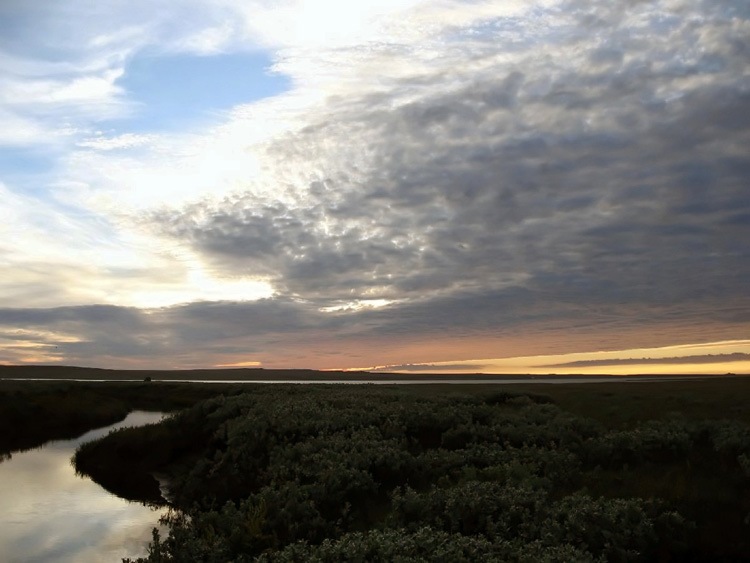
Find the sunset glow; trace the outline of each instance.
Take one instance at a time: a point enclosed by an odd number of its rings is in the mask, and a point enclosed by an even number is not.
[[[485,359],[393,366],[372,366],[368,370],[407,373],[429,372],[434,373],[465,373],[530,374],[534,375],[555,374],[565,375],[582,374],[588,375],[599,374],[624,375],[643,374],[750,374],[750,340],[709,343],[600,352],[563,354],[492,359]]]

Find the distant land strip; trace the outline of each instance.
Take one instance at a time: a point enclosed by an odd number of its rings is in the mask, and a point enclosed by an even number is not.
[[[234,381],[238,382],[269,381],[374,381],[429,381],[464,380],[468,381],[517,380],[522,381],[533,380],[582,378],[591,379],[606,377],[620,380],[637,378],[666,379],[673,377],[686,378],[727,377],[722,375],[680,374],[638,374],[624,375],[598,374],[532,375],[528,374],[448,373],[397,373],[357,371],[325,371],[306,369],[223,368],[218,369],[166,370],[129,370],[50,365],[0,365],[0,379],[26,379],[95,380],[118,381],[148,380],[159,381]]]

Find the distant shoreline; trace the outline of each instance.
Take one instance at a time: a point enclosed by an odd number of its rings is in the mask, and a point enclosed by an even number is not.
[[[327,383],[336,382],[415,382],[489,382],[498,381],[539,382],[552,382],[572,379],[598,381],[604,380],[619,381],[637,380],[660,381],[692,379],[747,377],[747,375],[723,374],[641,374],[625,375],[597,374],[556,374],[534,375],[529,374],[441,373],[411,373],[328,371],[300,369],[229,368],[181,370],[122,370],[71,366],[25,365],[0,365],[0,380],[57,380],[130,382],[147,380],[156,381],[189,382],[313,382]]]

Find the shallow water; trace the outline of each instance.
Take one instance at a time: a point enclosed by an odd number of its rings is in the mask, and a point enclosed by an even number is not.
[[[156,509],[122,499],[110,493],[86,477],[77,476],[71,460],[76,448],[82,443],[103,436],[113,429],[125,426],[138,426],[159,421],[164,414],[134,411],[118,424],[90,431],[75,440],[53,441],[33,450],[12,454],[11,459],[0,463],[0,559],[4,562],[72,562],[89,563],[120,560],[124,557],[144,556],[152,529],[166,509]]]

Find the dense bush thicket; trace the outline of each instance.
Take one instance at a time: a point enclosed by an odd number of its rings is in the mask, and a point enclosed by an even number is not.
[[[253,394],[210,399],[176,415],[158,427],[119,432],[78,452],[80,460],[140,458],[143,471],[170,472],[175,509],[168,518],[169,534],[162,538],[156,532],[144,562],[181,561],[301,561],[645,561],[741,559],[750,557],[748,514],[750,510],[750,432],[744,424],[728,421],[694,421],[678,418],[647,422],[628,429],[612,429],[563,411],[538,397],[508,395],[433,397],[373,387],[315,388],[304,386],[256,390]],[[722,537],[714,534],[717,523],[722,526]]]

